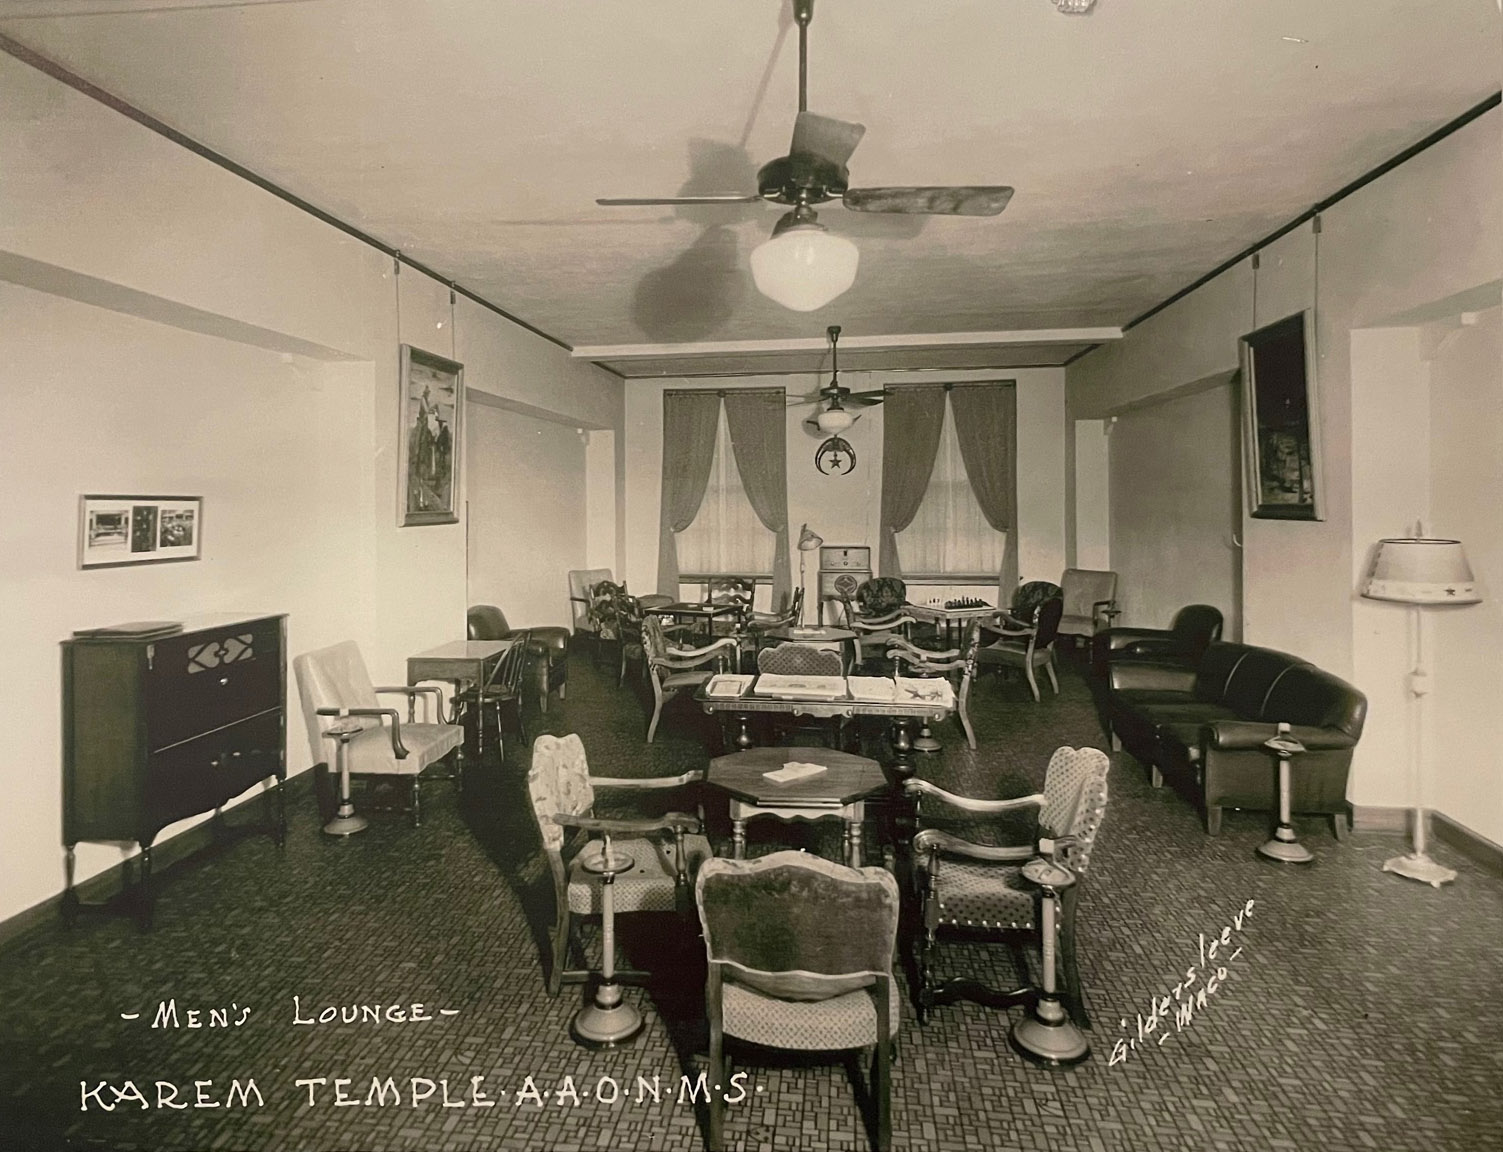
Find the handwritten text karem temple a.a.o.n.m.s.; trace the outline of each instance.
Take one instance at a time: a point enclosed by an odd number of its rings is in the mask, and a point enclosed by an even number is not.
[[[1256,902],[1249,899],[1233,913],[1231,921],[1214,935],[1198,934],[1198,960],[1186,968],[1183,977],[1168,992],[1150,999],[1147,1012],[1136,1014],[1135,1028],[1125,1016],[1121,1020],[1121,1029],[1132,1032],[1115,1040],[1108,1062],[1110,1066],[1120,1065],[1143,1050],[1163,1044],[1170,1036],[1183,1031],[1190,1026],[1197,1012],[1204,1010],[1229,978],[1232,963],[1242,956],[1244,934]]]

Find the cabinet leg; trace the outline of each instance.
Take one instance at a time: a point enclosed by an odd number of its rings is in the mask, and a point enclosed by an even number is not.
[[[152,846],[142,845],[139,881],[136,894],[138,922],[139,927],[143,932],[152,929],[154,914],[154,900],[152,890]]]
[[[76,921],[79,905],[79,900],[74,886],[76,858],[75,845],[65,845],[65,889],[61,902],[61,910],[65,926],[71,929]]]

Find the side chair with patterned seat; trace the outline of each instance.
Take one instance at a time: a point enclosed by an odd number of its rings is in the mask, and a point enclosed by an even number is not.
[[[955,690],[955,710],[969,747],[974,750],[977,746],[975,732],[969,715],[968,706],[977,668],[982,622],[977,618],[968,627],[964,642],[960,648],[938,651],[920,648],[905,640],[896,639],[889,643],[888,656],[894,660],[899,675],[920,677],[941,676],[950,679]]]
[[[734,1039],[761,1046],[806,1051],[872,1050],[868,1097],[874,1105],[875,1117],[868,1117],[874,1148],[886,1152],[891,1143],[891,1068],[901,1012],[893,972],[900,907],[899,888],[891,873],[877,866],[855,869],[797,851],[780,851],[753,860],[711,859],[700,868],[694,889],[709,965],[705,999],[710,1030],[708,1079],[712,1086],[730,1084],[724,1041]],[[713,1152],[724,1149],[724,1092],[710,1092],[708,1147]]]
[[[978,665],[1017,668],[1023,671],[1035,703],[1041,698],[1035,671],[1041,668],[1047,673],[1056,695],[1060,692],[1055,666],[1055,646],[1063,604],[1062,598],[1054,596],[1037,605],[1030,623],[1006,613],[999,613],[982,621],[984,642],[977,653]]]
[[[643,819],[600,818],[593,813],[598,790],[660,796],[691,787],[704,778],[703,768],[668,778],[606,778],[590,776],[584,745],[577,733],[559,737],[544,733],[534,741],[527,787],[553,884],[556,914],[550,936],[552,956],[545,983],[549,996],[557,996],[563,983],[585,983],[592,971],[567,967],[579,919],[603,914],[602,878],[588,867],[602,855],[604,836],[611,835],[613,850],[631,856],[633,867],[612,879],[614,913],[656,911],[691,915],[692,883],[696,868],[712,854],[697,813],[674,811]],[[616,970],[615,977],[633,981],[643,974]]]

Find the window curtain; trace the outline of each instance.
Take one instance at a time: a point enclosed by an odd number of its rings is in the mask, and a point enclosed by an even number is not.
[[[658,579],[658,592],[678,601],[679,571],[675,533],[684,530],[693,522],[704,496],[713,460],[721,399],[714,391],[699,392],[666,392],[663,397],[663,450]]]
[[[879,531],[879,573],[885,576],[902,577],[895,534],[909,526],[918,510],[926,493],[936,457],[943,425],[946,392],[937,386],[890,387],[884,406],[883,460]]]
[[[734,458],[746,495],[762,525],[775,534],[775,549],[773,565],[772,606],[780,606],[791,593],[791,576],[788,516],[786,452],[786,396],[783,389],[760,391],[730,392],[723,397]]]
[[[949,392],[958,443],[969,482],[989,526],[1007,536],[999,578],[999,607],[1009,604],[1018,579],[1016,536],[1016,392],[1014,384],[955,384]]]
[[[926,493],[909,527],[895,535],[906,580],[920,576],[953,577],[951,584],[995,583],[1003,568],[1008,533],[994,531],[975,495],[958,442],[956,414],[953,403],[947,407],[940,443]]]

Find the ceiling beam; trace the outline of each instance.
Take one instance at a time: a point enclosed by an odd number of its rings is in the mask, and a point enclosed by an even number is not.
[[[1085,327],[1081,328],[942,333],[928,333],[841,337],[840,346],[845,349],[953,348],[994,345],[1098,343],[1122,338],[1122,329],[1115,327]],[[576,346],[571,353],[574,358],[619,361],[660,358],[774,354],[793,352],[822,351],[828,347],[828,339],[821,337],[688,343]]]

